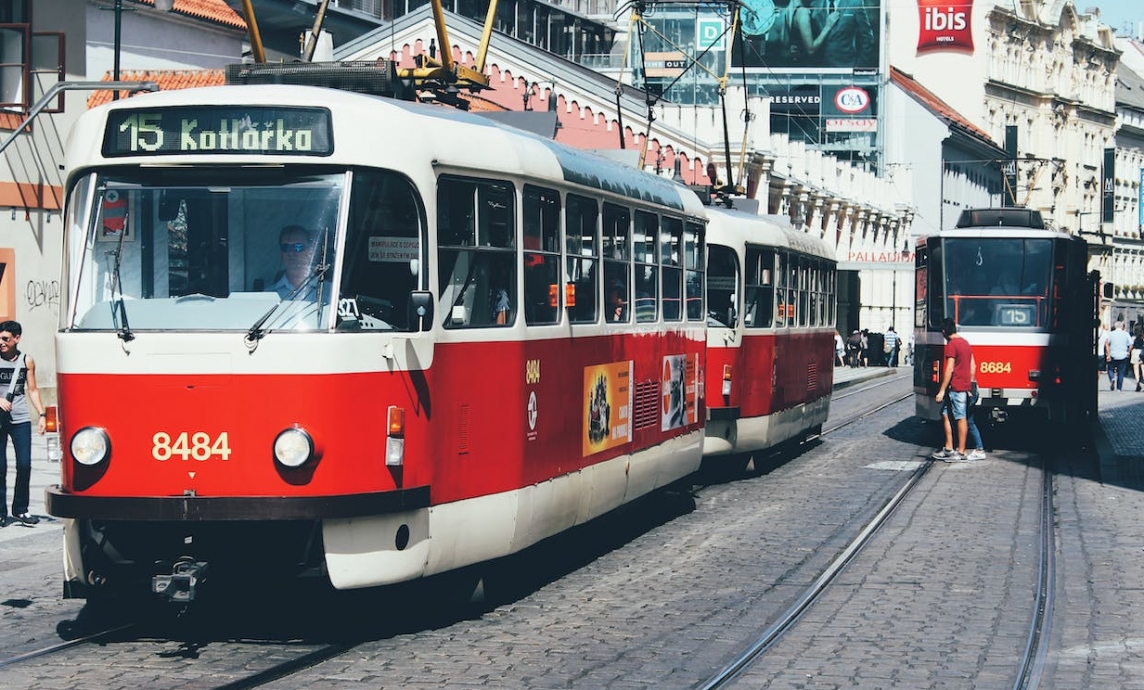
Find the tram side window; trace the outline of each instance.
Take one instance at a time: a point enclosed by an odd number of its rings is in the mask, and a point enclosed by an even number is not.
[[[636,211],[633,239],[633,250],[635,265],[635,312],[637,322],[653,322],[657,320],[659,269],[657,259],[658,225],[658,217],[654,214],[642,211]]]
[[[818,326],[821,321],[821,298],[820,269],[818,260],[814,258],[807,258],[807,280],[808,290],[807,295],[809,308],[807,311],[807,325],[812,326]]]
[[[559,228],[561,201],[556,191],[525,184],[522,206],[524,263],[524,312],[527,325],[553,324],[558,322],[561,299],[560,292],[560,243]]]
[[[738,262],[733,249],[720,245],[709,245],[708,250],[708,263],[706,277],[709,309],[708,316],[708,325],[735,328],[737,324],[737,296],[740,292]],[[665,300],[665,312],[668,306]]]
[[[929,283],[929,273],[926,246],[921,244],[915,254],[915,328],[925,328],[927,323],[927,311],[929,303],[927,298]]]
[[[596,321],[599,298],[599,215],[597,201],[570,194],[566,200],[566,281],[569,286],[567,306],[571,323],[592,323]]]
[[[630,291],[631,227],[631,212],[627,208],[604,202],[602,215],[603,223],[603,256],[605,295],[605,322],[630,322],[630,310],[632,295]]]
[[[438,180],[438,222],[440,307],[446,328],[490,327],[508,325],[514,322],[518,307],[514,234],[515,205],[512,185],[505,182],[459,178],[444,176]]]
[[[744,321],[745,325],[752,328],[770,328],[774,322],[774,308],[775,294],[774,277],[775,255],[773,250],[748,246],[746,254],[746,263],[744,269],[744,280],[746,291],[746,300],[745,305],[746,313]]]
[[[409,330],[407,306],[410,293],[422,287],[422,242],[423,214],[418,195],[410,182],[396,173],[366,170],[357,170],[353,177],[346,242],[345,263],[338,307],[337,324],[338,331],[377,330]]]
[[[837,323],[836,312],[836,265],[828,261],[823,263],[823,268],[825,272],[824,280],[824,284],[826,292],[825,313],[825,318],[821,325],[833,325]]]
[[[811,287],[810,286],[811,270],[809,260],[805,257],[799,257],[796,264],[797,282],[797,302],[798,306],[797,317],[799,326],[804,327],[809,326],[809,311],[808,304]]]
[[[787,255],[777,251],[774,256],[774,296],[775,300],[774,313],[774,326],[780,328],[787,325],[786,319],[788,311],[786,301],[786,288],[788,277],[786,270]]]
[[[683,270],[682,266],[683,252],[683,223],[681,219],[664,217],[661,221],[660,236],[660,255],[662,264],[663,306],[664,321],[677,322],[683,320]]]
[[[684,241],[684,246],[687,316],[688,321],[703,321],[706,317],[706,311],[704,301],[704,271],[706,264],[703,237],[704,228],[700,223],[687,222],[685,226]]]

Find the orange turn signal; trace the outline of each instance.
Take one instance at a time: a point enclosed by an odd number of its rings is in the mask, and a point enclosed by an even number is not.
[[[404,436],[405,412],[404,408],[393,406],[388,407],[388,436],[399,437]]]
[[[50,433],[58,431],[58,415],[56,406],[45,406],[45,431]]]

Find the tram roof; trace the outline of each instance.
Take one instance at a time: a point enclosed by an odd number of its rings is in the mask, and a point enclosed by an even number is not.
[[[482,116],[448,108],[318,87],[286,85],[228,85],[143,94],[94,108],[79,118],[69,140],[67,163],[69,174],[78,168],[99,165],[139,164],[142,158],[105,159],[100,152],[109,113],[115,110],[230,105],[316,107],[331,108],[335,147],[332,154],[320,157],[291,156],[277,162],[390,166],[422,160],[440,166],[480,171],[528,179],[562,181],[699,216],[705,211],[696,194],[680,184],[585,150],[573,148]],[[179,154],[149,155],[144,161],[151,165],[204,163],[206,158]],[[272,155],[229,153],[209,160],[226,164],[270,163]]]
[[[786,216],[763,216],[736,210],[717,207],[710,207],[707,212],[709,221],[707,235],[708,244],[719,244],[738,246],[748,243],[787,249],[823,258],[834,260],[836,255],[826,242],[791,226]]]

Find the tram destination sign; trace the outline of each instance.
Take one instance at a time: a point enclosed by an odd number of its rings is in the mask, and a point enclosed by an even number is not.
[[[226,154],[295,155],[331,155],[333,148],[330,112],[323,108],[224,106],[196,106],[196,107],[120,109],[109,112],[102,152],[105,157],[164,155]]]

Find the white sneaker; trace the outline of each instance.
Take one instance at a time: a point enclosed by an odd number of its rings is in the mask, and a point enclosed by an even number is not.
[[[983,449],[974,449],[967,454],[967,459],[973,461],[979,460],[983,460],[988,459]]]

